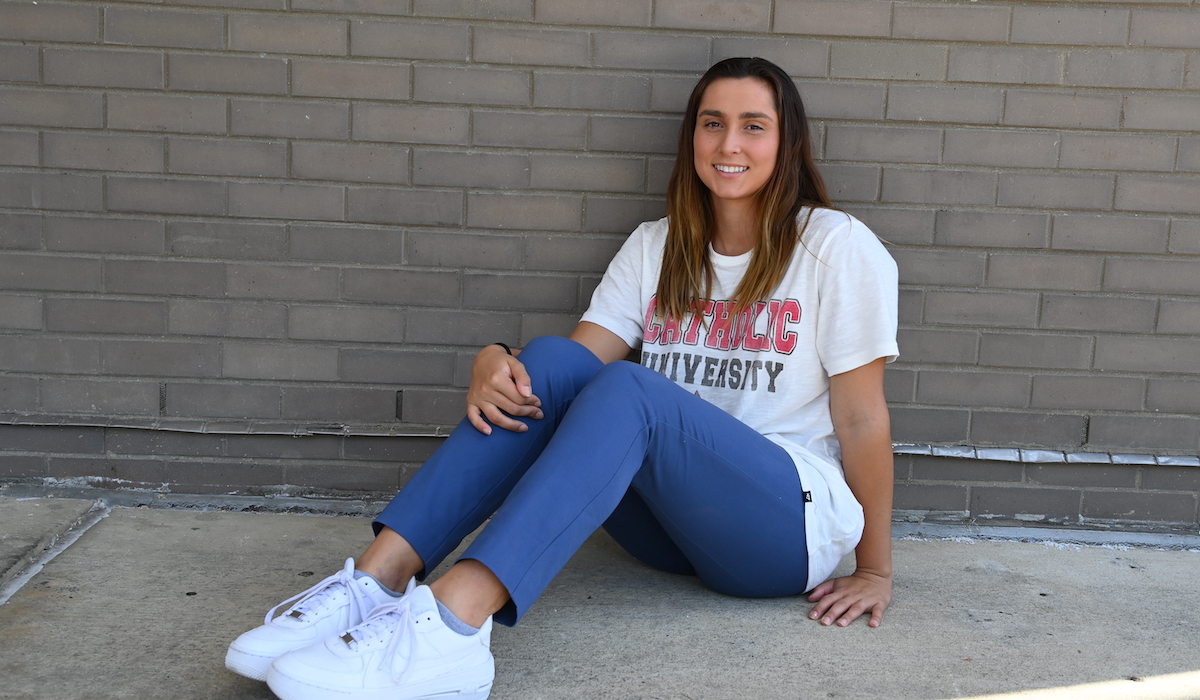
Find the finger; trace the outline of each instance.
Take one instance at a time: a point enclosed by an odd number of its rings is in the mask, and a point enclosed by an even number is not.
[[[528,426],[504,413],[498,407],[493,404],[488,404],[482,408],[488,420],[494,425],[503,429],[515,432],[524,432],[528,430]]]
[[[844,614],[839,617],[837,624],[842,627],[846,627],[865,613],[868,607],[866,603],[859,601],[849,607]]]
[[[873,609],[868,625],[871,627],[876,628],[880,626],[883,615],[883,605],[876,605]]]
[[[832,625],[843,615],[850,606],[843,598],[832,604],[821,616],[820,623],[826,626]]]
[[[514,359],[509,362],[509,366],[511,369],[513,382],[516,386],[517,390],[522,397],[527,399],[533,397],[530,377],[522,363]]]
[[[819,601],[815,605],[809,615],[811,619],[821,619],[823,624],[832,624],[832,618],[828,618],[829,612],[841,596],[830,593],[826,595]]]
[[[467,417],[470,423],[480,432],[485,435],[491,435],[491,425],[486,422],[483,418],[479,408],[477,406],[469,404],[467,408]]]
[[[833,590],[834,586],[832,581],[825,581],[812,590],[807,598],[809,602],[816,602]]]

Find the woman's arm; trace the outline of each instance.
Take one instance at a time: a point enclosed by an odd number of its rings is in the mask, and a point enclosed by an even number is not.
[[[883,391],[884,357],[866,365],[830,378],[830,408],[835,431],[842,449],[843,467],[847,483],[864,510],[865,524],[862,538],[856,549],[857,569],[852,575],[824,582],[815,589],[808,599],[816,603],[809,616],[826,624],[848,625],[863,614],[870,614],[869,626],[878,627],[892,596],[891,524],[894,472],[889,415]]]
[[[467,397],[467,417],[475,428],[486,435],[490,435],[493,424],[509,431],[524,432],[528,427],[512,416],[542,419],[541,400],[532,393],[530,378],[523,365],[515,356],[519,351],[510,356],[500,345],[490,345],[480,350],[473,363],[471,382]],[[615,334],[599,325],[582,321],[569,338],[583,345],[606,364],[624,358],[631,348]]]

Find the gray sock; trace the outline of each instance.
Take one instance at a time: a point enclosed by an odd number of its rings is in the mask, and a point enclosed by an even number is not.
[[[385,586],[374,577],[368,573],[356,570],[352,576],[356,579],[360,579],[364,577],[369,578],[375,582],[379,587],[383,591],[392,597],[397,598],[402,597],[403,593],[394,591]]]
[[[462,621],[456,616],[444,605],[440,601],[436,601],[437,603],[440,615],[445,625],[453,631],[464,636],[472,636],[479,632],[479,628],[473,627]]]

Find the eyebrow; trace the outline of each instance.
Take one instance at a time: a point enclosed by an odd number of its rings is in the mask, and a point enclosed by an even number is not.
[[[756,119],[773,120],[771,116],[765,113],[755,112],[743,112],[738,117],[742,119]],[[706,116],[725,117],[724,113],[718,110],[709,110],[701,110],[697,116]]]

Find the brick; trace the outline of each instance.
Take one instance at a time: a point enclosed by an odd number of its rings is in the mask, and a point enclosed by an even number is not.
[[[798,84],[808,117],[818,119],[861,119],[880,120],[884,117],[886,97],[886,89],[884,85],[831,83],[822,81]]]
[[[41,127],[100,127],[103,119],[101,95],[83,92],[61,92],[45,90],[25,90],[5,88],[5,99],[0,100],[0,123],[7,125],[20,125],[24,124]]]
[[[624,242],[624,238],[610,237],[601,238],[569,236],[558,234],[547,236],[528,236],[526,248],[525,268],[530,270],[603,272]],[[573,291],[564,293],[573,296]]]
[[[902,511],[930,511],[938,513],[946,513],[967,514],[968,492],[967,486],[912,484],[896,484],[895,491],[894,509]]]
[[[1018,6],[1013,8],[1011,40],[1016,43],[1064,44],[1089,45],[1124,45],[1128,34],[1129,16],[1128,10],[1112,8],[1045,7],[1028,6]]]
[[[1048,335],[984,333],[980,344],[979,365],[987,366],[1068,369],[1089,369],[1091,360],[1092,342],[1090,337]]]
[[[1200,253],[1200,221],[1190,221],[1177,219],[1172,221],[1170,237],[1169,250],[1175,253]]]
[[[952,81],[990,83],[1011,83],[1025,85],[1053,85],[1061,82],[1065,55],[1061,50],[1003,46],[955,46],[950,49],[948,61],[948,78]]]
[[[405,398],[402,417],[405,422],[431,424],[454,425],[461,421],[465,413],[465,391],[444,391],[425,389],[406,389],[403,393]]]
[[[733,57],[754,56],[765,58],[775,63],[785,70],[790,76],[823,78],[827,76],[829,42],[795,37],[779,37],[759,35],[738,37],[713,37],[713,62]],[[802,94],[807,102],[810,94],[802,89]],[[689,93],[692,85],[688,85]],[[690,83],[695,84],[694,78]]]
[[[414,0],[413,14],[426,16],[472,18],[498,20],[533,20],[533,4],[531,0]]]
[[[1074,50],[1067,53],[1065,84],[1094,87],[1118,87],[1176,89],[1183,88],[1184,58],[1182,54],[1163,52],[1094,50]]]
[[[1048,236],[1049,217],[1041,214],[1027,214],[939,210],[936,215],[936,226],[935,241],[940,245],[1022,248],[1045,248]]]
[[[1125,97],[1124,116],[1124,126],[1128,129],[1141,129],[1192,132],[1196,127],[1196,115],[1200,107],[1200,96],[1189,94],[1133,94]]]
[[[825,158],[833,160],[873,161],[920,163],[938,163],[941,148],[942,134],[940,129],[885,127],[832,126],[827,129]]]
[[[343,20],[297,16],[231,14],[228,19],[229,31],[229,49],[242,51],[294,54],[343,55],[347,53],[347,25]]]
[[[171,180],[159,178],[109,177],[107,181],[107,206],[109,211],[204,215],[223,215],[225,211],[225,185],[220,182],[193,180]]]
[[[1158,372],[1200,374],[1200,340],[1177,338],[1144,338],[1120,336],[1099,336],[1096,341],[1095,368],[1101,370],[1118,370],[1136,372]]]
[[[1023,522],[1078,522],[1081,509],[1081,491],[1072,489],[1042,489],[1023,487],[990,487],[980,486],[971,489],[970,510],[972,517],[1015,517]]]
[[[1191,300],[1176,300],[1164,299],[1161,303],[1157,329],[1159,333],[1190,334],[1200,335],[1200,306]]]
[[[674,166],[674,158],[660,157],[651,156],[648,160],[647,194],[658,195],[665,197],[670,176]],[[656,215],[655,220],[662,217]],[[665,209],[661,210],[665,215]]]
[[[122,88],[161,89],[164,85],[164,73],[162,54],[111,50],[43,49],[43,80],[46,84]]]
[[[356,20],[351,22],[351,54],[358,56],[457,61],[465,61],[469,54],[470,26],[463,24],[399,21]]]
[[[514,345],[518,344],[520,318],[519,314],[457,310],[411,309],[408,314],[406,333],[406,342],[414,344],[452,345],[478,347],[498,341]]]
[[[192,257],[221,258],[237,260],[256,259],[277,259],[283,257],[287,247],[287,232],[284,226],[276,224],[262,225],[219,221],[215,222],[171,222],[168,228],[169,240],[169,250],[172,254]]]
[[[971,431],[971,443],[978,445],[1025,446],[1037,447],[1068,448],[1083,445],[1086,421],[1083,415],[1048,414],[1033,412],[995,412],[978,410],[972,412]]]
[[[326,435],[308,435],[302,436],[280,435],[227,435],[225,439],[227,456],[239,458],[263,458],[271,460],[293,459],[306,460],[336,460],[341,458],[341,445],[344,439],[340,436]],[[275,403],[279,401],[279,392],[275,391]]]
[[[467,226],[479,228],[553,230],[577,231],[581,228],[582,197],[578,195],[554,195],[487,193],[469,193],[467,197]]]
[[[1179,490],[1200,491],[1200,470],[1193,467],[1148,467],[1142,467],[1142,488],[1160,490]]]
[[[887,119],[913,121],[936,121],[975,124],[999,124],[1004,107],[1003,92],[999,89],[952,85],[912,86],[894,85],[888,89]]]
[[[587,117],[581,114],[526,114],[511,112],[482,112],[476,111],[474,115],[474,144],[480,146],[506,146],[538,148],[582,148],[587,141],[588,122]],[[466,143],[466,128],[461,133],[461,141],[443,143]]]
[[[413,96],[417,101],[467,104],[525,106],[530,104],[532,83],[530,72],[523,70],[493,69],[473,67],[463,68],[458,67],[417,65],[414,69]]]
[[[287,146],[284,141],[261,141],[249,139],[174,138],[167,139],[168,157],[167,170],[172,173],[259,177],[283,177],[286,173]]]
[[[579,317],[577,313],[565,314],[554,314],[524,313],[521,318],[521,330],[520,343],[527,344],[534,338],[549,335],[563,337],[569,336],[578,325]]]
[[[881,168],[874,166],[831,164],[821,164],[821,170],[829,196],[835,202],[875,202],[879,199],[881,183]]]
[[[704,29],[724,31],[766,32],[770,29],[772,4],[769,0],[746,0],[730,3],[714,3],[707,0],[659,0],[655,5],[654,25],[658,27],[681,29]]]
[[[1018,463],[912,455],[912,479],[922,480],[951,481],[1004,482],[1022,482],[1024,465]]]
[[[220,50],[224,48],[225,40],[224,18],[219,14],[186,12],[155,8],[150,10],[114,7],[105,8],[104,19],[104,43],[143,46]]]
[[[353,221],[387,224],[408,225],[461,225],[463,213],[463,195],[461,191],[453,190],[372,188],[364,187],[350,187],[347,194],[348,208],[348,218]]]
[[[391,142],[447,144],[465,144],[469,141],[470,113],[467,109],[440,109],[421,106],[407,106],[355,104],[353,112],[353,131],[355,140]]]
[[[39,379],[31,377],[0,377],[0,408],[6,411],[32,412],[38,409]],[[3,467],[0,465],[0,474],[3,474]],[[0,428],[1,435],[5,428]]]
[[[638,198],[610,197],[589,194],[585,200],[585,218],[583,230],[590,232],[628,233],[635,229],[643,221],[655,221],[665,215],[665,201],[660,198]]]
[[[468,274],[464,276],[463,291],[463,302],[466,307],[512,310],[537,310],[564,311],[576,308],[576,278],[543,276],[488,274]]]
[[[1026,130],[974,129],[959,129],[949,128],[944,131],[943,162],[957,164],[1005,167],[1053,168],[1058,164],[1058,149],[1062,136],[1056,132],[1043,132]]]
[[[967,406],[985,403],[989,406],[1019,408],[1028,406],[1030,399],[1029,376],[1025,374],[971,371],[934,371],[924,370],[919,373],[917,388],[917,402],[925,404]]]
[[[1095,415],[1091,419],[1089,444],[1110,448],[1132,450],[1184,450],[1191,451],[1197,449],[1197,437],[1200,433],[1200,420],[1194,417],[1147,416]]]
[[[343,272],[343,298],[352,301],[394,303],[409,306],[459,306],[460,274],[450,270],[428,271],[381,269],[349,268]]]
[[[285,467],[281,464],[245,463],[223,463],[208,461],[199,462],[169,460],[165,467],[164,482],[181,491],[205,493],[209,491],[220,494],[229,493],[230,487],[238,487],[232,493],[244,493],[251,489],[246,487],[265,486],[286,483],[283,473]]]
[[[292,11],[313,11],[340,14],[408,15],[409,11],[408,3],[397,3],[390,0],[292,0],[290,7]]]
[[[158,260],[106,260],[104,271],[105,292],[113,293],[144,294],[170,296],[199,296],[212,297],[221,295],[223,288],[223,266],[217,263],[201,262],[166,261]]]
[[[0,165],[30,166],[35,167],[39,164],[39,145],[37,132],[0,132]]]
[[[893,440],[897,442],[908,442],[921,444],[936,443],[962,444],[966,440],[968,431],[968,410],[937,409],[908,407],[892,407],[890,411]]]
[[[658,112],[680,113],[684,110],[693,89],[700,77],[700,73],[680,75],[654,75],[651,80],[651,110]]]
[[[834,43],[831,48],[830,75],[835,78],[873,79],[884,80],[912,80],[935,81],[944,79],[947,67],[947,48],[941,45],[914,43],[863,43],[844,41]],[[841,6],[845,4],[838,2],[830,4]]]
[[[384,146],[325,143],[294,143],[292,149],[292,172],[295,177],[310,179],[390,183],[402,184],[408,181],[408,149]]]
[[[650,108],[651,80],[648,76],[621,74],[535,71],[533,76],[534,82],[534,106],[541,107],[601,110],[646,111]]]
[[[644,158],[563,154],[535,154],[530,158],[530,186],[537,189],[550,189],[637,193],[644,190],[646,163]]]
[[[0,336],[0,361],[7,370],[13,372],[33,372],[55,374],[67,373],[94,374],[99,370],[99,345],[96,341],[84,340],[62,340],[46,338],[23,338],[12,336]]]
[[[344,440],[342,451],[346,459],[376,460],[422,462],[428,459],[443,443],[445,439],[438,437],[351,437]]]
[[[140,334],[163,334],[166,329],[166,304],[160,301],[134,301],[103,299],[72,298],[68,299],[47,299],[46,304],[46,329],[52,331],[87,333]]]
[[[472,59],[477,62],[559,66],[583,66],[589,64],[590,36],[588,32],[535,29],[514,29],[495,27],[476,27],[473,33]]]
[[[6,252],[0,259],[0,288],[6,291],[25,290],[70,291],[99,291],[101,263],[99,259],[70,257],[58,255],[37,255]]]
[[[7,82],[39,82],[39,57],[37,48],[33,46],[0,46],[0,80]]]
[[[286,308],[278,304],[270,304],[175,299],[168,301],[168,329],[170,333],[180,335],[263,338],[284,338],[286,331]]]
[[[285,102],[233,99],[231,103],[231,120],[230,133],[237,135],[260,136],[283,138],[346,139],[349,135],[350,122],[348,105],[343,103],[289,101]]]
[[[592,116],[591,121],[591,137],[589,143],[592,150],[613,151],[624,151],[636,153],[659,153],[674,154],[678,146],[679,122],[678,118],[635,117],[615,116]]]
[[[1195,172],[1200,172],[1200,136],[1188,136],[1181,139],[1177,159],[1177,169],[1182,171]]]
[[[229,212],[230,216],[324,220],[339,220],[343,218],[345,206],[345,189],[339,186],[311,185],[286,183],[235,182],[229,184]]]
[[[901,284],[909,284],[951,286],[981,286],[984,280],[986,261],[984,253],[966,251],[907,247],[905,248],[893,248],[889,251],[899,267]]]
[[[942,170],[911,170],[885,167],[883,173],[882,200],[886,202],[899,202],[965,205],[974,204],[993,204],[996,196],[996,177],[994,173],[970,171]]]
[[[341,353],[341,378],[347,381],[377,384],[451,384],[454,376],[454,356],[444,352],[434,352],[343,349]]]
[[[331,492],[335,496],[352,496],[364,493],[377,497],[393,494],[407,482],[418,465],[413,465],[398,469],[396,464],[360,465],[316,465],[300,463],[302,464],[285,464],[285,482],[310,490],[319,490],[319,492]]]
[[[226,294],[231,297],[248,297],[264,299],[330,300],[338,299],[338,269],[332,268],[301,266],[286,266],[266,264],[229,265],[226,271]]]
[[[404,333],[404,312],[395,309],[339,306],[335,307],[298,306],[288,307],[288,337],[298,339],[358,342],[373,342],[396,343],[402,342]]]
[[[0,294],[0,328],[11,329],[23,329],[42,330],[43,306],[42,299],[35,297]]]
[[[923,290],[902,288],[899,290],[898,307],[898,317],[900,323],[921,323],[923,318],[924,296]]]
[[[988,256],[987,286],[1014,289],[1050,289],[1072,291],[1094,291],[1100,289],[1103,270],[1103,259],[1098,257],[1062,256],[1040,253],[1028,255],[1008,254],[992,254]]]
[[[1182,294],[1200,294],[1200,276],[1196,275],[1196,265],[1194,261],[1181,259],[1173,260],[1159,260],[1128,258],[1110,258],[1106,268],[1104,286],[1105,290],[1160,292]]]
[[[1190,48],[1197,48],[1200,43],[1196,40],[1200,33],[1200,19],[1194,11],[1176,10],[1135,9],[1132,13],[1129,40],[1129,44],[1135,46],[1156,46]]]
[[[330,347],[317,347],[309,345],[266,345],[224,342],[222,352],[222,376],[228,378],[281,380],[333,381],[337,379],[337,349]]]
[[[166,483],[164,462],[160,459],[148,458],[76,458],[50,457],[47,472],[51,478],[64,479],[86,477],[89,485],[112,488],[136,486],[141,485],[159,487]]]
[[[1062,464],[1027,464],[1025,470],[1030,483],[1042,485],[1120,488],[1131,489],[1135,487],[1138,468],[1130,465],[1112,465],[1106,464],[1084,465]]]
[[[101,207],[101,177],[86,175],[39,173],[0,173],[0,206],[7,207],[49,210],[99,211]]]
[[[898,334],[898,343],[901,349],[901,356],[905,362],[945,364],[975,364],[979,339],[978,332],[972,331],[937,330],[926,328],[915,329],[899,329]]]
[[[1052,243],[1051,247],[1056,249],[1154,253],[1166,251],[1168,236],[1167,231],[1168,223],[1166,219],[1105,215],[1098,216],[1079,214],[1061,214],[1054,216]]]
[[[895,38],[1004,43],[1008,39],[1010,12],[1009,7],[969,5],[916,6],[896,5],[893,11],[891,36]]]
[[[1200,381],[1191,381],[1179,379],[1163,380],[1151,379],[1148,383],[1146,406],[1148,410],[1156,412],[1160,411],[1172,413],[1200,414]]]
[[[280,389],[244,383],[232,384],[183,384],[167,382],[167,415],[202,415],[206,418],[280,418]]]
[[[1190,494],[1136,493],[1121,493],[1102,491],[1086,493],[1083,512],[1085,517],[1093,519],[1108,519],[1141,522],[1167,522],[1192,524],[1196,522],[1196,497]]]
[[[709,41],[707,37],[656,32],[652,34],[637,32],[611,31],[598,31],[593,34],[593,65],[604,68],[625,68],[644,71],[674,70],[687,71],[703,71],[708,67]]]
[[[884,377],[884,391],[886,399],[889,403],[912,403],[915,395],[917,371],[897,369],[894,365],[888,367]]]
[[[150,376],[214,377],[219,375],[221,370],[221,351],[218,342],[175,342],[124,340],[101,341],[101,373],[115,375]]]
[[[1129,175],[1118,175],[1117,182],[1115,208],[1123,210],[1182,213],[1193,213],[1195,209],[1193,202],[1200,200],[1200,178],[1192,176],[1160,177]]]
[[[1094,376],[1036,376],[1034,380],[1032,406],[1036,407],[1090,410],[1100,409],[1137,411],[1143,408],[1145,389],[1145,383],[1143,379]]]
[[[111,129],[141,131],[164,131],[178,133],[219,134],[226,132],[226,100],[222,98],[173,95],[135,94],[110,94],[107,99],[107,126]]]
[[[1018,90],[1009,90],[1003,124],[1038,127],[1091,128],[1116,128],[1120,125],[1121,105],[1119,96],[1087,93],[1065,93]]]
[[[352,62],[336,62],[325,60],[293,59],[291,63],[292,71],[292,94],[302,96],[339,97],[366,99],[405,100],[410,97],[410,67],[406,65]]]
[[[404,262],[404,233],[389,229],[372,229],[303,224],[292,224],[288,239],[289,255],[292,259],[364,262],[379,264],[400,264]]]
[[[516,236],[497,234],[473,234],[456,232],[438,233],[413,231],[407,234],[408,261],[415,265],[455,268],[467,267],[478,268],[512,269],[521,265],[522,253],[522,239]]]
[[[847,2],[780,0],[775,9],[774,32],[814,35],[885,37],[889,34],[892,10],[891,3],[868,0],[851,0]]]
[[[41,383],[42,408],[47,411],[76,414],[97,413],[111,415],[157,415],[159,408],[159,387],[157,382],[139,381],[115,381],[44,378]]]
[[[162,172],[164,160],[164,141],[163,137],[79,132],[48,132],[43,134],[43,164],[48,167],[61,168],[141,172]]]
[[[82,427],[18,425],[1,425],[0,431],[4,438],[0,442],[0,450],[62,454],[98,454],[104,451],[104,428]]]
[[[0,5],[0,39],[24,41],[75,42],[98,42],[100,29],[99,8],[72,4],[62,5],[58,4],[6,2]]]
[[[536,16],[539,23],[558,25],[596,25],[619,26],[639,26],[648,27],[651,23],[652,0],[614,0],[601,5],[590,3],[540,3],[536,10]]]
[[[41,216],[33,214],[0,214],[0,249],[13,249],[38,250],[42,248],[42,234],[43,224]]]
[[[1000,174],[997,201],[1001,206],[1060,209],[1108,209],[1113,204],[1114,178],[1111,174],[1089,173],[1080,174],[1068,173],[1038,174],[1021,173]]]
[[[504,189],[526,189],[529,185],[529,157],[525,154],[440,151],[418,149],[413,152],[413,180],[415,184],[466,187],[480,187]]]
[[[259,57],[216,55],[171,54],[168,58],[170,70],[170,87],[174,90],[236,93],[272,94],[281,95],[286,94],[288,89],[288,65],[285,59]]]
[[[395,420],[395,392],[383,389],[336,388],[296,388],[284,387],[282,418],[304,418],[335,421],[376,422],[390,422]]]
[[[1079,294],[1046,294],[1042,296],[1041,327],[1093,331],[1128,332],[1149,332],[1153,330],[1156,305],[1154,299],[1090,296]]]

